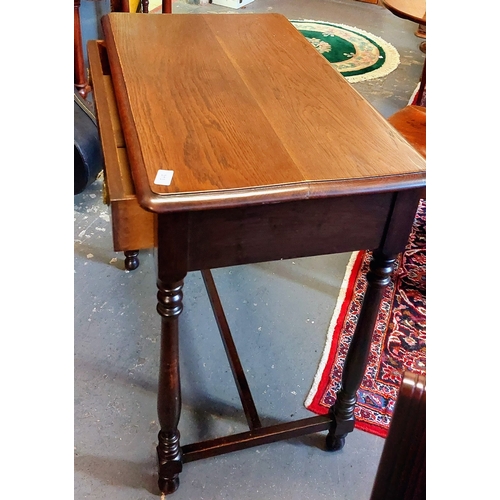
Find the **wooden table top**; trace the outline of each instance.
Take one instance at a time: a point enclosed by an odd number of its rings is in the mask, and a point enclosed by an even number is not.
[[[425,186],[425,161],[395,130],[313,47],[286,18],[278,14],[186,14],[148,15],[112,13],[102,19],[113,83],[139,203],[146,209],[159,212],[225,207]],[[171,183],[164,171],[173,171]]]
[[[389,10],[397,16],[409,20],[413,21],[419,24],[426,25],[426,0],[382,0],[382,4]]]

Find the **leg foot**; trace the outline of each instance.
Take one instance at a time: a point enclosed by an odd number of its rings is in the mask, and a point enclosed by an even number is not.
[[[179,486],[179,479],[177,476],[176,478],[171,480],[160,478],[158,482],[158,485],[161,492],[162,493],[166,495],[174,493],[178,488]]]
[[[332,452],[341,450],[344,447],[346,434],[342,436],[336,436],[331,433],[328,433],[328,434],[325,441],[327,451],[332,451]]]
[[[182,455],[179,443],[180,435],[178,431],[171,433],[160,431],[158,435],[158,441],[157,452],[159,472],[158,486],[161,492],[165,494],[173,493],[179,487],[179,475],[182,470]]]
[[[136,251],[126,251],[124,252],[125,258],[125,269],[131,271],[136,269],[140,266],[139,265],[140,262],[138,258],[139,252],[138,250]]]
[[[355,419],[354,418],[354,409],[356,402],[356,397],[348,397],[345,392],[341,390],[337,394],[337,402],[329,409],[329,415],[332,421],[330,427],[326,440],[326,447],[327,451],[339,451],[345,446],[345,439],[348,434],[354,430]]]

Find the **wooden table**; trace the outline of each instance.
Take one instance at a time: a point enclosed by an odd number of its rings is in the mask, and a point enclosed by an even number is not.
[[[395,15],[401,18],[406,19],[425,26],[426,24],[426,0],[381,0],[382,4]]]
[[[160,491],[167,493],[177,490],[182,463],[304,434],[328,429],[327,449],[341,449],[347,434],[353,430],[356,393],[363,376],[381,296],[390,279],[396,257],[405,247],[425,180],[425,161],[349,83],[322,57],[285,17],[278,14],[150,15],[111,13],[103,19],[105,42],[91,41],[88,50],[109,188],[129,176],[126,202],[137,202],[133,217],[116,218],[123,234],[147,229],[146,244],[157,246],[157,310],[161,318],[161,336],[158,411],[160,427],[158,451]],[[340,390],[329,414],[263,428],[251,396],[209,268],[358,250],[374,249],[366,297],[346,361]],[[201,269],[249,424],[249,432],[181,446],[178,428],[181,406],[178,342],[178,320],[183,308],[183,280],[188,272]]]
[[[426,26],[426,0],[381,0],[382,5],[398,17],[418,23],[421,26]],[[418,105],[425,105],[423,102],[425,98],[426,84],[426,60],[424,64],[421,77],[420,87],[417,94],[415,103]],[[419,45],[422,52],[426,53],[426,40]]]

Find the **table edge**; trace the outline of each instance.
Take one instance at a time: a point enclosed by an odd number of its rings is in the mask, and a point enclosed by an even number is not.
[[[424,188],[426,184],[426,172],[416,172],[391,176],[344,180],[304,182],[266,186],[258,188],[216,190],[204,192],[174,193],[159,195],[151,191],[147,185],[137,190],[138,201],[143,209],[156,213],[162,213],[239,207],[314,199],[399,191]]]
[[[421,18],[400,10],[390,4],[387,3],[386,0],[381,0],[382,5],[388,10],[395,15],[405,20],[411,21],[424,26],[426,25],[426,17]],[[425,12],[424,15],[425,17]]]
[[[227,189],[198,192],[164,193],[160,194],[153,192],[146,175],[140,175],[139,171],[145,169],[136,130],[133,126],[133,121],[129,106],[119,106],[120,119],[127,144],[127,153],[130,159],[131,173],[135,184],[138,203],[143,209],[156,213],[162,213],[248,206],[301,200],[382,192],[394,192],[425,187],[425,170],[393,175],[350,179],[331,179],[314,181],[306,180],[291,183],[244,188]],[[108,15],[103,17],[102,22],[107,52],[110,62],[110,66],[115,94],[121,102],[127,102],[127,91],[121,73],[116,70],[119,60],[115,45]]]

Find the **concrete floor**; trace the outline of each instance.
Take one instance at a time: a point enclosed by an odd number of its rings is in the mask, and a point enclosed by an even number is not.
[[[74,199],[74,323],[74,393],[75,499],[144,500],[158,498],[155,450],[158,430],[156,402],[160,319],[156,312],[156,293],[153,251],[140,252],[141,267],[131,273],[124,270],[122,254],[113,251],[109,209],[102,201],[102,184],[100,179]],[[327,331],[349,255],[344,254],[219,269],[213,273],[263,424],[270,424],[313,415],[303,407],[321,356]],[[181,475],[180,488],[171,498],[196,500],[329,499],[361,500],[369,498],[384,440],[356,429],[347,439],[345,448],[336,454],[324,451],[324,432],[186,464]],[[185,282],[185,308],[181,318],[181,370],[183,405],[180,427],[182,444],[247,430],[241,406],[199,272],[189,274]],[[415,37],[416,25],[399,19],[380,6],[349,0],[256,0],[240,11],[210,5],[203,6],[174,2],[174,12],[279,12],[291,19],[314,19],[352,25],[381,37],[396,47],[402,60],[398,68],[386,77],[353,85],[385,117],[406,105],[419,80],[424,56],[419,50],[420,39]]]

